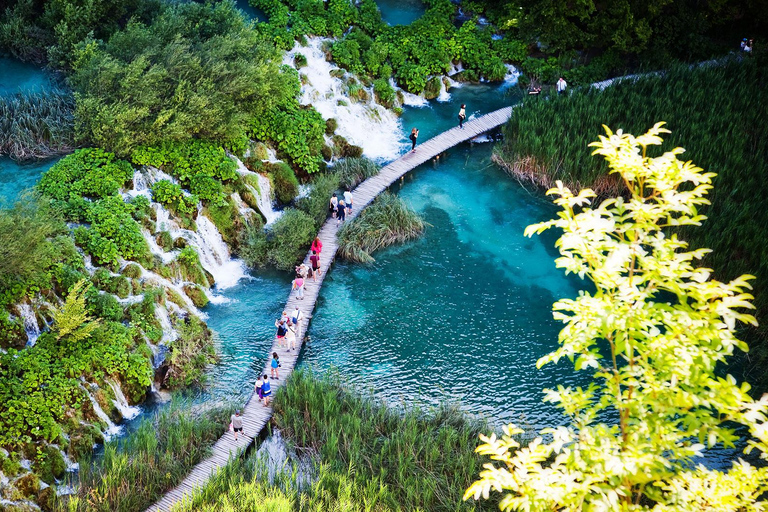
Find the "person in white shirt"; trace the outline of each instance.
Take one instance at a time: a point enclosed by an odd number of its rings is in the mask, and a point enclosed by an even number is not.
[[[563,79],[565,78],[560,77],[556,84],[556,89],[558,94],[561,94],[565,92],[567,86],[567,82]]]
[[[350,192],[349,187],[344,193],[344,200],[346,207],[348,216],[352,212],[353,200],[351,190]]]

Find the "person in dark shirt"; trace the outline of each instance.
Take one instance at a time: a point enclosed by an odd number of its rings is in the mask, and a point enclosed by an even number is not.
[[[345,204],[343,200],[339,201],[337,216],[337,228],[340,224],[340,223],[345,221],[346,213],[346,209]]]
[[[309,259],[310,259],[311,266],[313,270],[313,281],[317,282],[316,281],[320,271],[320,257],[317,252],[318,251],[313,250],[311,255]]]

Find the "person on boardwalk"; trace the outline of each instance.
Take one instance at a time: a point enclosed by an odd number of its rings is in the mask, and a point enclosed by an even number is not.
[[[345,221],[346,213],[346,209],[345,204],[343,200],[339,201],[337,216],[337,228],[340,224],[340,223]]]
[[[238,433],[243,433],[243,419],[240,415],[240,410],[236,410],[234,414],[231,417],[231,424],[234,434],[234,438],[236,442],[238,439]]]
[[[320,237],[315,237],[311,245],[311,251],[315,252],[319,255],[322,251],[323,244],[319,238]]]
[[[346,207],[346,214],[349,215],[352,213],[353,199],[351,191],[348,187],[343,195],[344,195],[344,200]]]
[[[264,374],[263,378],[263,382],[261,387],[262,389],[262,395],[264,402],[264,406],[267,407],[269,406],[271,398],[271,385],[267,374]]]
[[[466,110],[465,112],[466,105],[462,104],[460,108],[459,115],[458,113],[459,127],[461,129],[463,129],[463,123],[466,118]]]
[[[279,380],[279,369],[280,365],[279,358],[277,352],[273,352],[272,356],[272,360],[270,365],[271,369],[271,378],[276,379],[274,380]]]
[[[296,349],[296,340],[297,336],[296,334],[297,324],[290,320],[287,325],[286,342],[289,351]]]
[[[329,205],[329,211],[330,211],[333,218],[336,218],[337,214],[338,205],[338,201],[337,194],[334,192],[330,200]]]
[[[313,270],[313,280],[315,283],[320,272],[320,261],[319,252],[313,249],[312,254],[309,259],[310,259],[310,263]]]
[[[284,347],[285,336],[287,331],[287,326],[286,328],[287,320],[287,315],[285,319],[281,318],[275,321],[275,325],[277,329],[277,342],[280,347]]]
[[[558,94],[563,94],[566,90],[567,86],[567,82],[565,81],[563,77],[560,77],[556,84],[556,89]]]
[[[301,275],[297,275],[297,277],[293,280],[292,287],[293,290],[296,290],[298,299],[303,301],[304,295],[304,279]]]
[[[295,309],[292,314],[291,319],[292,323],[298,328],[300,324],[300,322],[303,317],[302,313],[298,306],[296,306]]]
[[[263,398],[262,389],[263,381],[260,376],[256,381],[254,388],[254,391],[260,401],[264,399]]]
[[[412,152],[415,152],[415,149],[419,132],[419,131],[416,127],[412,128],[411,134],[409,136],[410,141],[411,139],[412,145]]]

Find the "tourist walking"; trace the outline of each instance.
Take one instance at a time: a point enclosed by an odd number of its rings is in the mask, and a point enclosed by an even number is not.
[[[567,83],[564,79],[563,77],[560,77],[556,84],[556,89],[558,94],[563,94],[565,91],[567,87]]]
[[[313,280],[315,283],[320,272],[320,259],[318,251],[313,249],[312,254],[309,259],[310,259],[310,263],[313,270]]]
[[[277,352],[273,352],[271,364],[270,363],[271,369],[271,378],[276,379],[274,380],[279,380],[279,370],[280,366],[279,357]]]
[[[338,205],[338,201],[337,194],[334,192],[330,200],[329,205],[329,211],[330,211],[333,218],[336,218],[337,214]]]
[[[296,326],[298,327],[300,321],[303,317],[302,313],[298,306],[296,306],[291,318],[292,323]]]
[[[271,384],[266,373],[263,377],[263,382],[261,387],[262,391],[262,395],[264,402],[264,406],[268,408],[271,398]]]
[[[345,221],[346,214],[346,210],[344,201],[340,200],[338,205],[337,218],[337,228],[340,224],[340,223]]]
[[[293,290],[296,290],[298,299],[303,301],[304,295],[304,278],[299,275],[293,280],[292,287]]]
[[[296,331],[297,327],[295,323],[289,320],[287,325],[286,342],[289,351],[296,349],[296,341],[297,335]]]
[[[419,132],[419,131],[416,127],[412,128],[411,134],[409,136],[410,141],[411,139],[412,145],[412,152],[415,152],[415,149]]]
[[[465,110],[466,106],[465,104],[461,104],[460,110],[458,115],[459,125],[460,129],[463,129],[463,123],[466,117],[466,113]]]
[[[347,215],[351,214],[352,210],[353,203],[353,199],[351,191],[348,187],[343,195],[344,195],[344,201],[346,206],[347,212],[346,210]]]
[[[280,319],[276,320],[275,325],[277,328],[277,342],[280,347],[284,347],[284,340],[287,330],[286,323],[287,325],[287,317],[286,315],[285,320],[281,317]]]
[[[320,237],[315,237],[311,245],[311,251],[315,252],[319,255],[322,251],[323,244],[319,238]]]
[[[263,400],[262,388],[263,382],[262,377],[258,377],[254,387],[254,391],[260,401]]]
[[[239,408],[231,417],[231,421],[230,425],[233,432],[235,441],[239,440],[238,439],[238,433],[243,433],[243,422],[242,415],[241,417]]]

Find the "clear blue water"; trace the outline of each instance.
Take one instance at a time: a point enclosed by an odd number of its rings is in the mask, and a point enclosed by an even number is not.
[[[12,94],[19,92],[41,92],[48,88],[52,85],[50,76],[46,71],[39,67],[32,64],[25,63],[13,58],[0,57],[0,96]]]
[[[382,15],[382,19],[390,25],[408,25],[422,16],[427,9],[421,0],[375,0]]]
[[[245,13],[247,19],[251,19],[260,22],[264,22],[268,21],[268,17],[261,10],[251,6],[248,0],[236,0],[236,5],[239,9]]]
[[[4,156],[0,156],[0,205],[10,203],[16,200],[23,190],[31,188],[35,185],[43,173],[49,169],[59,158],[48,159],[40,161],[35,161],[24,163],[18,163],[9,158]]]

